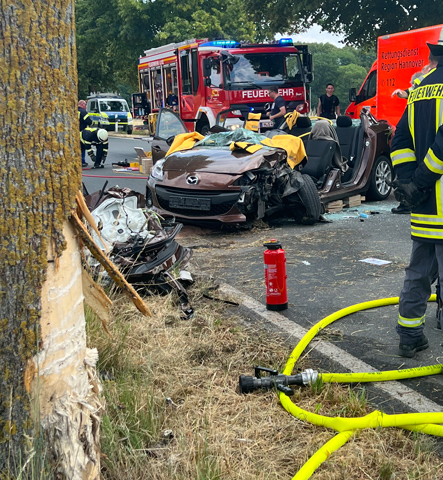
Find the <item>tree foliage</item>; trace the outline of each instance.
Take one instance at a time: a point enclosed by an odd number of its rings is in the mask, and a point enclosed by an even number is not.
[[[144,50],[152,45],[152,40],[160,29],[160,22],[161,16],[157,14],[158,6],[153,3],[136,0],[76,0],[76,32],[79,82],[79,96],[84,97],[92,91],[118,90],[120,85],[126,85],[137,89],[137,78],[136,69],[137,59]]]
[[[137,59],[145,50],[171,42],[178,42],[193,38],[221,38],[251,41],[264,41],[274,39],[276,32],[290,34],[302,32],[315,23],[321,25],[324,30],[344,35],[346,44],[374,49],[377,36],[381,35],[435,24],[437,18],[443,18],[443,3],[439,0],[422,0],[419,5],[415,0],[405,0],[401,3],[396,0],[347,0],[340,2],[329,0],[268,0],[191,0],[184,2],[173,0],[76,0],[76,17],[79,84],[79,94],[83,97],[92,91],[116,90],[129,92],[137,90]],[[369,69],[373,55],[368,56],[362,51],[352,53],[357,60],[350,63]],[[354,67],[352,76],[359,76]],[[317,68],[317,75],[323,73]]]
[[[244,7],[244,2],[240,0],[190,0],[186,2],[178,2],[174,0],[160,0],[165,14],[163,19],[164,24],[156,39],[164,43],[181,41],[188,38],[233,39],[240,41],[253,41],[256,35],[254,22],[248,16]]]
[[[376,38],[381,35],[434,25],[440,22],[443,17],[443,2],[439,0],[423,0],[419,3],[415,0],[404,0],[400,2],[396,0],[347,0],[340,2],[333,0],[271,0],[267,2],[260,0],[245,0],[248,10],[258,26],[259,38],[264,39],[274,38],[275,32],[292,34],[302,32],[314,24],[319,24],[326,31],[344,35],[346,44],[357,46],[368,46],[375,47]]]
[[[145,0],[76,0],[76,18],[79,85],[79,97],[85,97],[90,91],[120,90],[130,87],[135,92],[137,88],[137,59],[148,49],[172,42],[178,42],[193,38],[224,38],[253,41],[256,35],[255,25],[246,13],[244,3],[240,0],[190,0],[186,2],[178,2],[174,0],[158,0],[150,2]]]
[[[364,53],[352,47],[339,48],[328,43],[311,43],[308,50],[313,54],[314,70],[314,81],[311,85],[311,95],[312,101],[311,108],[315,109],[318,102],[319,96],[325,93],[325,88],[327,83],[333,83],[335,87],[335,95],[339,98],[341,111],[342,113],[349,104],[348,97],[349,88],[354,87],[359,87],[369,71],[369,69],[376,57],[375,51]]]

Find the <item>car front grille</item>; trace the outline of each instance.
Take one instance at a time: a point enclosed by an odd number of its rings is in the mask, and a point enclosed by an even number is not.
[[[202,217],[217,216],[227,214],[235,204],[238,199],[239,192],[207,191],[196,191],[181,189],[168,188],[156,186],[156,196],[160,207],[164,210],[181,216],[192,217]],[[211,200],[210,210],[203,210],[191,208],[170,207],[170,199],[171,195],[192,198],[202,198]]]

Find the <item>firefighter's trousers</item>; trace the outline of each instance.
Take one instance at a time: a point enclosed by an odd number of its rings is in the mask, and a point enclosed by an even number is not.
[[[423,334],[427,302],[431,294],[431,285],[436,279],[440,271],[443,275],[443,244],[422,242],[413,240],[412,252],[409,266],[406,269],[406,273],[403,288],[400,295],[399,310],[399,316],[397,328],[397,332],[400,336],[400,343],[407,344],[413,344]],[[441,275],[440,282],[443,280]]]

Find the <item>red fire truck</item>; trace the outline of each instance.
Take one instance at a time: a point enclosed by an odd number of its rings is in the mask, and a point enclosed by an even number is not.
[[[261,127],[271,127],[265,113],[267,105],[272,101],[267,93],[270,86],[277,86],[281,95],[286,99],[288,110],[294,109],[301,113],[308,113],[310,109],[309,94],[309,83],[313,81],[312,64],[312,57],[306,45],[293,45],[292,39],[282,39],[276,44],[243,44],[229,40],[208,41],[208,39],[196,39],[176,44],[170,44],[145,51],[145,55],[139,58],[138,66],[140,93],[133,95],[134,115],[139,117],[164,107],[170,107],[179,113],[189,131],[197,131],[204,134],[215,124],[217,114],[224,110],[238,106],[242,112],[246,110],[262,114]]]

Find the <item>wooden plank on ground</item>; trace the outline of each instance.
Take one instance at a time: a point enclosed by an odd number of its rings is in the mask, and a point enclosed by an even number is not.
[[[344,207],[347,208],[353,207],[361,205],[361,195],[355,195],[344,199]]]
[[[326,206],[326,212],[331,213],[335,212],[340,211],[343,209],[344,204],[342,200],[335,200],[337,201],[329,202]]]

